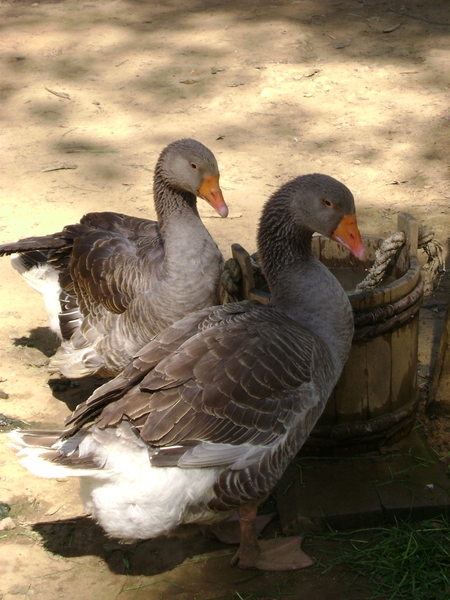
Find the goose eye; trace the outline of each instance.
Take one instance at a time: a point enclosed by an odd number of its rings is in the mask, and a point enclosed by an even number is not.
[[[328,207],[331,208],[333,207],[333,203],[331,201],[327,199],[323,199],[323,204]]]
[[[195,170],[197,169],[197,165],[195,163],[191,162],[190,164],[191,168],[193,168]]]

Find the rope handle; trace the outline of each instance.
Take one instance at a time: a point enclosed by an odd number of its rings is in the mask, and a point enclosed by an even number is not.
[[[424,293],[430,292],[433,289],[436,276],[438,272],[445,272],[444,250],[442,245],[438,240],[434,238],[435,229],[423,224],[419,228],[419,232],[418,247],[425,251],[428,257],[423,269],[422,276],[425,284]],[[404,232],[400,231],[393,234],[384,241],[376,251],[374,264],[373,264],[364,280],[356,286],[355,291],[360,292],[367,291],[377,287],[384,277],[388,265],[391,257],[406,243],[406,237]]]
[[[442,245],[434,236],[435,230],[423,223],[419,228],[418,247],[426,253],[428,258],[422,269],[422,278],[424,282],[424,293],[428,293],[433,290],[434,284],[437,274],[445,272],[444,250]],[[399,231],[384,240],[376,251],[374,263],[368,272],[364,280],[356,286],[355,291],[360,292],[371,290],[379,285],[383,279],[391,257],[406,244],[406,237],[404,231]],[[238,262],[233,258],[229,258],[221,275],[220,294],[221,303],[233,302],[242,300],[239,290],[242,274]],[[250,257],[253,274],[261,277],[260,267],[254,259]]]

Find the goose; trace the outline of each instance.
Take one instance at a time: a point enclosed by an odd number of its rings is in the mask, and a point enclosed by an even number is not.
[[[87,510],[112,538],[145,539],[168,534],[190,524],[216,524],[238,511],[240,543],[231,563],[240,567],[267,570],[292,570],[312,565],[311,559],[300,549],[301,537],[258,540],[256,532],[257,507],[267,496],[307,438],[320,415],[346,361],[352,343],[353,317],[348,297],[334,276],[311,253],[311,239],[314,231],[335,239],[363,261],[366,256],[356,221],[354,199],[348,187],[324,173],[298,176],[278,189],[263,206],[257,237],[258,254],[272,296],[266,306],[250,300],[200,309],[173,324],[143,347],[119,376],[98,388],[88,400],[78,406],[69,418],[63,431],[11,431],[22,465],[41,477],[80,477],[80,494]]]
[[[154,172],[154,199],[158,222],[111,212],[96,212],[85,215],[78,224],[65,226],[63,231],[48,236],[28,238],[0,246],[0,256],[14,253],[12,264],[31,286],[43,294],[51,328],[61,340],[61,345],[50,361],[49,370],[73,379],[95,374],[110,378],[120,373],[136,352],[155,335],[190,312],[219,303],[219,284],[224,258],[201,220],[197,211],[196,196],[203,198],[224,218],[228,212],[219,183],[218,163],[211,151],[198,141],[191,139],[182,139],[168,145],[160,154]]]

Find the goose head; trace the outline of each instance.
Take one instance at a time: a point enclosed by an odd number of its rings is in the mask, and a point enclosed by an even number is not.
[[[299,258],[311,256],[311,236],[316,232],[336,240],[361,260],[365,260],[366,254],[356,222],[354,198],[349,189],[339,181],[327,175],[315,173],[298,177],[288,182],[273,194],[264,207],[258,231],[258,252],[267,280],[275,278],[282,265],[295,264]]]
[[[212,152],[197,140],[186,138],[169,144],[163,151],[158,162],[159,171],[166,184],[178,190],[189,192],[195,196],[203,199],[214,208],[221,217],[226,217],[229,209],[225,203],[219,183],[220,175],[217,162]]]
[[[289,209],[293,222],[299,227],[309,229],[311,233],[316,232],[328,237],[332,238],[341,244],[361,260],[365,260],[366,255],[356,220],[354,199],[352,193],[344,184],[330,176],[316,173],[299,177],[291,182],[289,193],[290,202]]]

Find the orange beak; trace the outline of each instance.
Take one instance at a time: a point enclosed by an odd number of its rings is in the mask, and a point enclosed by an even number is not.
[[[331,237],[348,249],[358,258],[363,262],[367,258],[359,230],[357,226],[356,217],[355,215],[345,215],[342,219],[335,231],[333,232]]]
[[[214,176],[206,176],[203,180],[202,184],[198,191],[198,195],[209,203],[221,217],[227,217],[228,213],[228,208],[224,200],[219,183],[219,175]]]

